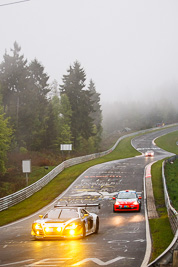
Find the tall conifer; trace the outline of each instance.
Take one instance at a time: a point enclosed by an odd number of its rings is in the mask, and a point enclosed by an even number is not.
[[[85,84],[86,76],[85,71],[81,68],[80,64],[77,60],[72,67],[71,65],[68,70],[68,74],[63,76],[63,85],[60,86],[61,94],[65,94],[67,95],[70,102],[71,107],[72,111],[71,122],[71,130],[74,144],[75,148],[79,147],[80,139],[82,137],[86,139],[88,139],[92,134],[93,126],[92,119],[90,116],[90,114],[92,110],[92,103],[91,103],[89,91],[85,89]]]

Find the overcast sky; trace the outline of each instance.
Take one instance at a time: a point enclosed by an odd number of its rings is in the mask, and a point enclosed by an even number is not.
[[[171,87],[174,93],[178,92],[178,0],[142,0],[32,0],[17,4],[1,6],[6,3],[16,2],[21,0],[0,0],[0,63],[2,60],[6,49],[9,54],[15,40],[21,47],[21,52],[29,62],[35,58],[45,67],[45,71],[50,77],[50,81],[56,79],[60,84],[62,78],[68,68],[74,61],[78,60],[85,71],[87,76],[87,82],[92,78],[95,83],[97,92],[101,93],[101,102],[142,99],[150,99],[151,95],[161,91],[163,96]]]

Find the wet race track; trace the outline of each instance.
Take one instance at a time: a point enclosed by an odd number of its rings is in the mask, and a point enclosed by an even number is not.
[[[116,267],[120,266],[133,267],[140,267],[144,259],[146,251],[146,228],[144,198],[144,177],[145,167],[151,162],[156,161],[171,155],[171,154],[156,147],[152,141],[158,136],[174,130],[178,130],[178,126],[151,133],[136,138],[132,140],[132,145],[142,153],[149,149],[153,149],[156,155],[152,158],[146,158],[142,155],[134,158],[114,161],[94,166],[83,173],[55,202],[64,204],[66,201],[70,203],[101,203],[101,209],[93,208],[88,208],[88,210],[99,215],[100,223],[99,233],[88,236],[83,239],[75,240],[57,240],[35,241],[30,236],[32,222],[37,219],[39,214],[43,214],[55,204],[52,204],[35,214],[18,222],[0,228],[1,233],[0,238],[0,266],[84,266],[88,267],[99,266],[107,266]],[[138,192],[142,192],[142,205],[141,212],[131,212],[113,213],[113,201],[112,197],[120,190],[126,189],[134,189]]]

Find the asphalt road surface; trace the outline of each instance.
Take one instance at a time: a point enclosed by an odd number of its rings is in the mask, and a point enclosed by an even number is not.
[[[173,128],[163,129],[158,132],[149,133],[132,140],[132,145],[142,153],[150,149],[154,150],[155,154],[154,158],[146,158],[142,155],[137,157],[122,160],[118,160],[94,166],[85,171],[55,202],[63,203],[67,201],[70,203],[101,203],[101,209],[93,208],[88,208],[88,210],[98,214],[100,219],[100,226],[99,233],[88,236],[83,239],[75,240],[60,240],[34,241],[30,235],[32,222],[37,219],[39,214],[43,214],[55,204],[51,204],[35,214],[19,221],[0,228],[0,266],[29,266],[83,266],[87,267],[102,266],[121,267],[119,266],[132,267],[140,267],[144,259],[146,251],[146,225],[144,205],[144,173],[145,167],[151,162],[159,160],[171,155],[171,154],[155,146],[153,140],[157,137],[172,131],[178,130],[178,125]],[[131,212],[113,213],[113,202],[112,197],[120,190],[126,189],[134,189],[139,192],[142,192],[142,205],[141,212]]]

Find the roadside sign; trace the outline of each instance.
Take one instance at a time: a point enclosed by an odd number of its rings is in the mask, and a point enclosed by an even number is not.
[[[62,150],[71,151],[72,149],[72,144],[61,144],[60,146],[60,150]]]
[[[26,186],[28,186],[28,173],[31,173],[31,160],[22,160],[22,172],[25,173],[26,173]]]
[[[31,173],[31,160],[22,160],[22,169],[23,173]]]

